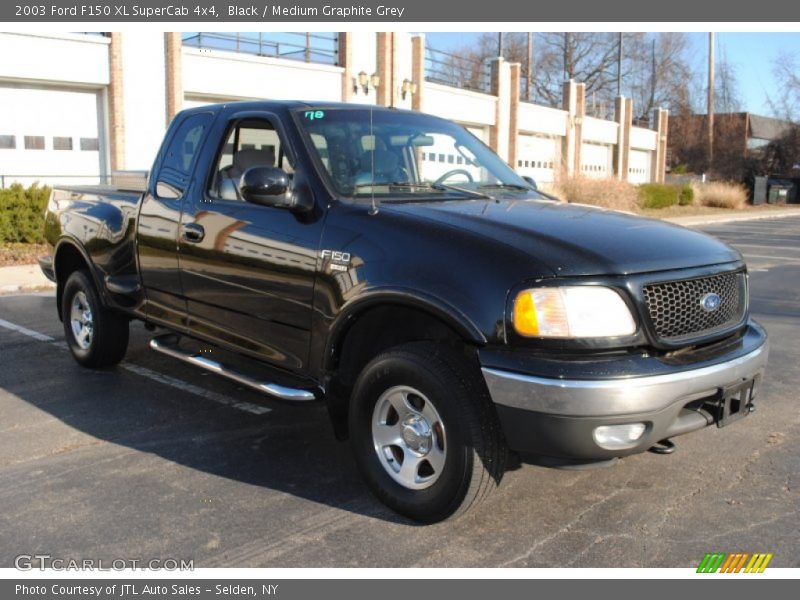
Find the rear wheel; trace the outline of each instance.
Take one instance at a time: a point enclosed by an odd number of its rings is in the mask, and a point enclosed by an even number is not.
[[[461,514],[480,501],[498,485],[505,466],[506,450],[495,411],[477,368],[452,349],[435,343],[416,342],[394,348],[377,357],[366,366],[358,378],[351,401],[350,430],[355,456],[360,470],[373,493],[390,508],[415,520],[431,523]]]
[[[65,284],[62,300],[62,315],[66,340],[75,360],[82,365],[91,368],[100,368],[115,365],[123,359],[127,350],[129,335],[129,323],[127,318],[103,306],[88,272],[80,270],[72,273]]]

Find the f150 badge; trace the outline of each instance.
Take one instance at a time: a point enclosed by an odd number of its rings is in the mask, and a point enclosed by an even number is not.
[[[347,252],[336,251],[334,250],[324,249],[320,251],[320,256],[324,262],[327,258],[330,262],[330,271],[346,271],[349,269],[351,258],[351,254]]]

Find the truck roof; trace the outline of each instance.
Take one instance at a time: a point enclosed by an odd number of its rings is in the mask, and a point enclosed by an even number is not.
[[[221,111],[262,110],[277,112],[307,107],[334,109],[369,109],[386,112],[404,110],[392,107],[387,107],[375,105],[327,101],[287,100],[245,100],[205,105],[182,110],[181,114],[187,114],[212,111],[217,112]]]

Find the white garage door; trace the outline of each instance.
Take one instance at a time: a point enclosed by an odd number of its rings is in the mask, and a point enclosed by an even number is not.
[[[635,184],[650,183],[651,173],[651,151],[635,150],[631,149],[629,157],[628,181]]]
[[[611,177],[613,173],[613,147],[607,144],[589,143],[583,143],[581,147],[581,172],[584,176],[601,179]]]
[[[552,183],[555,178],[555,173],[560,163],[561,138],[556,136],[541,136],[521,133],[518,137],[516,171],[522,175],[533,177],[537,183]]]
[[[99,183],[106,174],[105,137],[103,130],[102,93],[96,90],[88,90],[25,86],[9,83],[0,83],[0,173],[7,187],[13,180],[27,185],[36,181],[47,184]]]

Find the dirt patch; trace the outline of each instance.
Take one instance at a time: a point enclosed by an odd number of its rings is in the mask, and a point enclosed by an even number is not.
[[[39,257],[50,253],[50,247],[45,244],[35,244],[9,243],[0,245],[0,267],[32,264],[36,264]]]

